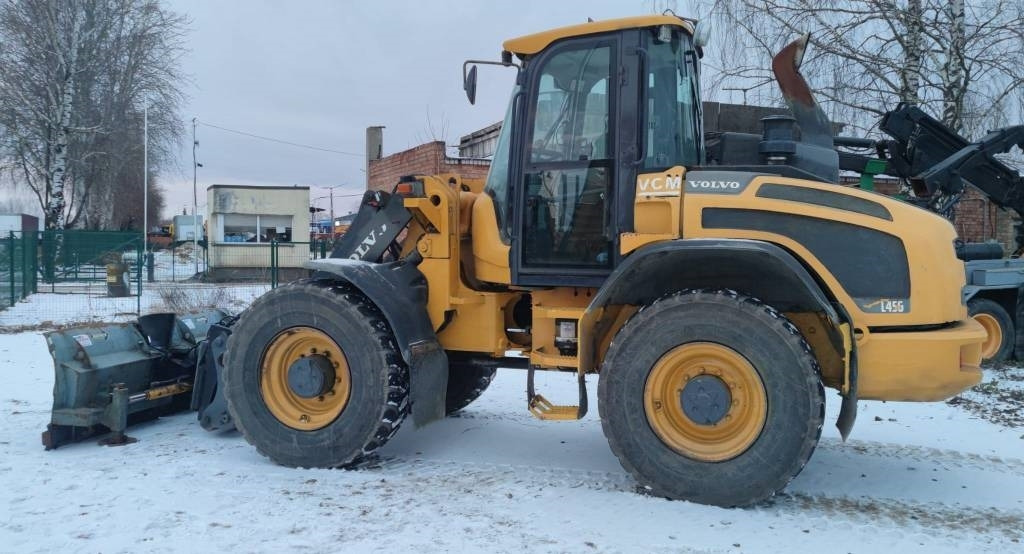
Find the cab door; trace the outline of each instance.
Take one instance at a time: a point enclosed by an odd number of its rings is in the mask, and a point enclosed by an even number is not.
[[[519,166],[516,191],[512,257],[513,283],[523,285],[560,285],[599,286],[617,262],[618,223],[615,217],[615,194],[631,165],[620,163],[625,152],[620,135],[621,107],[626,73],[620,60],[622,32],[574,39],[559,42],[530,62],[524,85],[525,119],[522,124],[522,138],[517,154]],[[636,125],[634,116],[632,128],[626,133],[635,145]]]

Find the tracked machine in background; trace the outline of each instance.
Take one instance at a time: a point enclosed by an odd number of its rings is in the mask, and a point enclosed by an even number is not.
[[[473,180],[454,175],[414,175],[401,179],[392,192],[368,191],[352,227],[330,258],[309,262],[312,278],[277,288],[255,301],[229,328],[224,354],[205,358],[221,381],[206,407],[222,398],[229,419],[258,450],[281,465],[332,468],[357,463],[385,443],[410,414],[417,427],[442,418],[480,395],[498,367],[525,369],[528,410],[543,420],[577,419],[588,412],[586,377],[598,379],[598,407],[604,432],[621,464],[655,494],[724,506],[750,505],[780,490],[807,464],[824,424],[825,387],[839,391],[842,406],[837,424],[844,438],[853,427],[858,399],[933,401],[944,399],[978,382],[984,329],[969,317],[961,299],[963,265],[954,253],[955,231],[948,221],[919,208],[871,193],[837,187],[838,161],[829,125],[798,70],[807,38],[796,41],[777,55],[772,66],[794,117],[770,119],[756,141],[728,136],[714,145],[714,166],[702,141],[699,74],[702,40],[692,20],[666,15],[587,23],[508,40],[497,63],[516,72],[516,83],[487,180]],[[579,400],[563,406],[546,398],[533,386],[536,371],[561,371],[578,383]],[[475,97],[477,67],[468,61],[463,80],[471,103]]]

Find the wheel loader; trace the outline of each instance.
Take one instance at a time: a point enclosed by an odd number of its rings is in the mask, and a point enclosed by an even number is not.
[[[699,69],[705,34],[695,21],[668,14],[590,22],[507,40],[498,62],[470,61],[463,66],[464,88],[473,103],[479,64],[496,64],[517,75],[487,179],[475,180],[453,175],[409,175],[384,191],[367,191],[352,226],[328,258],[307,263],[312,277],[277,288],[257,299],[238,319],[209,329],[216,339],[200,356],[200,419],[208,429],[233,423],[258,450],[280,465],[335,468],[359,463],[390,439],[408,416],[420,427],[464,407],[484,391],[499,367],[524,370],[527,409],[541,420],[575,420],[588,412],[586,379],[597,380],[597,409],[612,451],[642,486],[655,495],[721,506],[745,506],[773,496],[800,472],[816,447],[825,419],[825,387],[838,391],[841,406],[836,424],[845,439],[854,424],[858,400],[941,401],[979,382],[984,328],[968,317],[961,295],[965,268],[954,252],[955,230],[948,221],[923,209],[869,192],[840,187],[831,127],[799,71],[807,36],[788,45],[773,60],[773,72],[793,115],[765,118],[763,136],[722,138],[710,164],[702,134]],[[536,371],[558,371],[578,383],[578,399],[548,399],[533,385]]]

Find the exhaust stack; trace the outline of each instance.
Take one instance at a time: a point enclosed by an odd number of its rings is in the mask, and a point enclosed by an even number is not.
[[[832,125],[829,119],[817,103],[809,86],[799,70],[809,40],[810,34],[805,34],[789,44],[772,58],[772,69],[783,96],[801,132],[801,141],[829,148],[834,149]]]

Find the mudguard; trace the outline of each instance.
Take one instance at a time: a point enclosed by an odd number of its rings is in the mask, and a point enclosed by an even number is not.
[[[427,311],[427,280],[416,266],[417,256],[412,259],[381,263],[345,258],[328,258],[307,262],[305,267],[349,283],[361,292],[380,309],[392,329],[403,358],[410,370],[413,423],[418,427],[444,417],[448,372],[448,357],[439,342]]]

